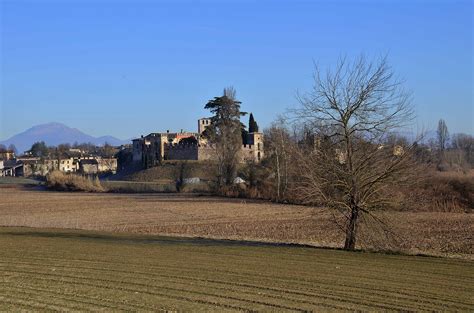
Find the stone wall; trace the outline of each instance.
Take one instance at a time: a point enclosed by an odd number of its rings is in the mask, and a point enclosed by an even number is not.
[[[195,144],[166,144],[164,150],[165,148],[165,160],[195,160],[202,161],[211,160],[216,158],[214,146],[213,148],[211,145]]]
[[[198,160],[198,154],[199,146],[192,144],[165,144],[164,147],[165,160]]]
[[[198,155],[198,160],[202,161],[211,160],[215,160],[216,158],[216,152],[215,147],[211,146],[213,145],[202,144],[200,146],[199,144]]]
[[[198,145],[192,144],[166,144],[165,147],[165,160],[196,160],[200,161],[215,160],[216,158],[216,154],[215,147],[211,145],[206,145],[202,144]],[[263,156],[263,151],[259,150],[257,145],[243,145],[241,150],[239,154],[239,158],[240,162],[244,162],[251,161],[259,162]]]

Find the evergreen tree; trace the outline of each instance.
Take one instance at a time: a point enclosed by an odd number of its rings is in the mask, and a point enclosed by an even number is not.
[[[237,167],[239,159],[239,154],[242,143],[242,124],[239,118],[247,113],[239,111],[241,102],[235,99],[235,90],[232,88],[225,88],[224,95],[220,97],[216,97],[208,102],[205,106],[213,115],[211,118],[211,124],[203,134],[211,143],[215,145],[218,164],[218,177],[219,185],[231,185],[236,177]]]
[[[49,150],[44,141],[40,141],[42,142],[35,142],[32,146],[30,150],[31,154],[36,157],[44,158],[48,156],[49,152]]]
[[[249,119],[249,133],[252,133],[260,131],[257,123],[254,118],[253,114],[251,112]]]
[[[447,143],[449,139],[449,134],[448,129],[446,123],[443,119],[440,119],[438,124],[437,135],[439,149],[442,153],[446,149]]]

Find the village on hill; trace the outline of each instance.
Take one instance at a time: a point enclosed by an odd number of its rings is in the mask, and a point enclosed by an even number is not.
[[[200,118],[198,122],[197,132],[186,132],[182,131],[175,133],[169,131],[158,133],[152,133],[132,140],[132,143],[118,146],[105,145],[101,147],[85,143],[72,146],[66,143],[53,147],[47,147],[45,143],[37,142],[31,148],[18,156],[13,149],[0,149],[0,176],[25,177],[32,177],[45,176],[54,170],[58,170],[65,173],[76,173],[86,175],[101,175],[114,174],[121,170],[129,168],[142,169],[160,165],[164,160],[197,161],[211,161],[216,157],[214,147],[203,134],[213,121],[209,118]],[[260,162],[264,155],[264,133],[259,132],[258,125],[251,114],[248,131],[244,129],[242,133],[242,146],[239,154],[240,162]]]

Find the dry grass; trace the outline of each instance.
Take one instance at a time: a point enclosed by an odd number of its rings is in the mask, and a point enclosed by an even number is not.
[[[195,236],[211,238],[239,239],[276,242],[300,243],[328,247],[340,247],[343,242],[343,235],[334,222],[331,211],[322,209],[291,205],[276,204],[267,202],[173,194],[118,194],[50,192],[0,188],[0,226],[19,226],[59,228],[68,228],[141,234],[162,234],[180,236]],[[396,235],[390,245],[375,238],[363,235],[359,247],[370,249],[388,249],[412,253],[423,253],[435,255],[451,256],[455,255],[470,258],[474,255],[473,239],[474,227],[474,215],[466,213],[438,212],[379,212],[378,217],[389,223]]]
[[[28,229],[0,228],[0,311],[22,312],[27,311],[104,311],[108,312],[129,311],[151,312],[162,311],[207,312],[248,311],[283,312],[336,311],[470,311],[474,305],[472,295],[474,291],[474,269],[470,261],[425,257],[402,256],[295,247],[279,247],[236,243],[143,236],[119,235],[80,231],[59,231]]]
[[[61,191],[76,191],[97,192],[101,192],[105,191],[97,177],[94,179],[74,174],[66,174],[60,171],[53,171],[47,175],[46,180],[46,185],[49,189]]]
[[[105,187],[108,192],[121,193],[169,193],[176,192],[175,184],[170,183],[154,182],[149,182],[127,181],[102,181],[101,184]]]
[[[166,183],[153,181],[151,182],[127,181],[101,181],[101,185],[109,192],[116,193],[174,193],[178,192],[176,187],[176,183]],[[186,184],[182,186],[180,192],[185,193],[195,193],[199,194],[206,193],[210,193],[211,189],[207,183],[199,183],[197,184]]]
[[[145,182],[150,182],[169,183],[173,184],[178,179],[180,174],[179,172],[181,167],[184,166],[183,169],[185,178],[198,177],[204,180],[211,180],[215,179],[215,168],[216,166],[211,163],[192,161],[164,161],[163,165],[154,167],[147,169],[138,171],[125,177],[126,180]]]
[[[435,212],[468,212],[472,213],[474,209],[474,170],[468,173],[456,172],[442,172],[434,171],[428,173],[426,179],[418,185],[409,188],[395,189],[399,194],[405,194],[405,201],[402,202],[401,210]]]

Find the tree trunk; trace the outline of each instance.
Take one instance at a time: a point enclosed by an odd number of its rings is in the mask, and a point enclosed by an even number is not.
[[[345,243],[344,248],[346,250],[351,250],[351,251],[355,250],[356,239],[357,233],[357,227],[359,214],[359,210],[357,207],[353,207],[351,211],[351,214],[348,227],[347,227]]]
[[[283,189],[284,193],[285,194],[288,187],[288,163],[286,155],[285,154],[284,165],[284,176],[285,180],[284,181],[284,185]]]
[[[280,199],[280,182],[281,178],[280,173],[280,165],[278,151],[277,149],[276,154],[276,159],[277,181],[277,201],[281,200]]]

